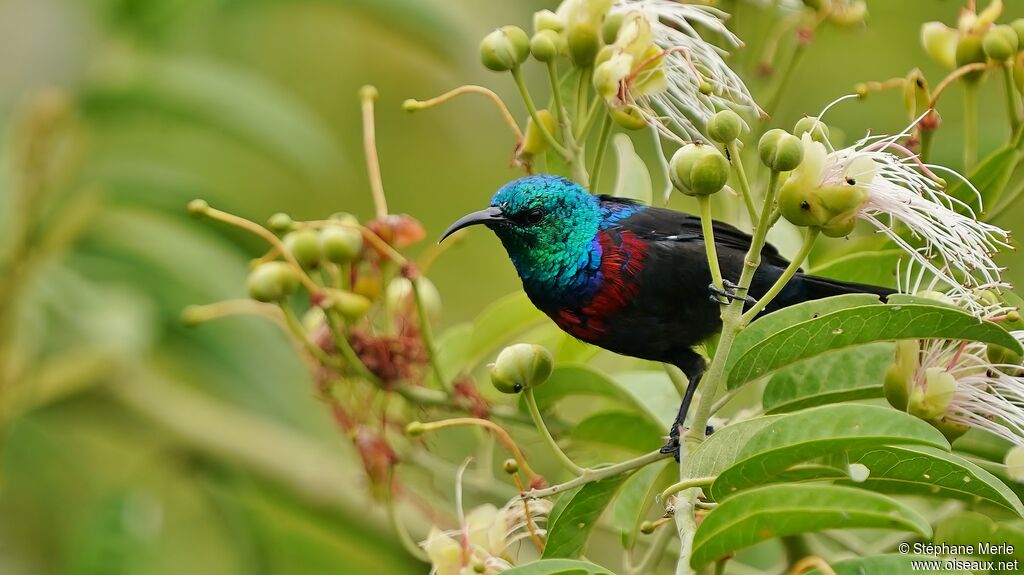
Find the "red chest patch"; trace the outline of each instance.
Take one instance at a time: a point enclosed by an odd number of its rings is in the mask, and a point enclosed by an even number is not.
[[[559,327],[571,335],[587,342],[599,342],[605,333],[608,320],[625,307],[638,291],[637,276],[643,268],[647,252],[647,245],[631,231],[599,232],[598,241],[601,248],[601,262],[598,275],[592,280],[597,286],[589,300],[581,305],[562,309],[549,314]]]

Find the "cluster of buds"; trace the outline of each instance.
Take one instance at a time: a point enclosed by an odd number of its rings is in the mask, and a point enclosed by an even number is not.
[[[1014,58],[1024,45],[1024,19],[1018,19],[1009,24],[995,24],[1003,10],[1002,0],[994,0],[983,10],[977,13],[972,6],[962,11],[955,28],[950,27],[941,22],[928,22],[921,28],[921,40],[927,54],[936,62],[951,69],[973,64],[983,63],[987,60],[998,62],[1006,62]],[[969,74],[964,78],[976,80],[982,75],[980,71]]]

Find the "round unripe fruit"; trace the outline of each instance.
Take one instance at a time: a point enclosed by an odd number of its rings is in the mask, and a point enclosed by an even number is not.
[[[405,429],[405,434],[411,437],[415,437],[421,435],[426,431],[425,427],[423,423],[418,421],[415,421],[408,423]]]
[[[507,71],[516,67],[526,59],[530,51],[530,39],[522,29],[515,26],[504,26],[485,36],[480,45],[480,57],[484,66],[493,71]]]
[[[289,231],[293,228],[294,223],[291,217],[287,214],[281,212],[277,212],[268,218],[267,223],[267,227],[272,231],[279,234],[285,233]]]
[[[760,140],[758,146],[759,157],[765,165],[775,171],[782,172],[794,170],[800,164],[803,158],[803,145],[800,139],[780,129],[773,129],[765,133]]]
[[[1020,482],[1024,482],[1024,447],[1016,446],[1009,449],[1004,459],[1008,475],[1015,481]]]
[[[534,35],[530,42],[530,50],[534,58],[541,62],[549,62],[554,60],[558,55],[558,47],[560,40],[558,33],[551,30],[541,30]]]
[[[728,144],[738,139],[742,132],[744,127],[744,123],[740,116],[735,112],[731,110],[724,110],[715,114],[709,121],[707,126],[708,136],[715,141],[724,144]]]
[[[1024,48],[1024,18],[1018,18],[1010,23],[1009,26],[1013,29],[1016,34],[1018,38],[1018,49]]]
[[[519,469],[518,462],[514,458],[510,458],[505,460],[503,464],[503,468],[506,473],[511,475],[517,473]]]
[[[353,215],[347,212],[335,212],[329,216],[329,219],[337,221],[348,226],[356,226],[359,224],[359,220]]]
[[[805,133],[810,134],[811,140],[824,144],[828,141],[829,135],[829,127],[817,118],[809,116],[805,116],[798,121],[794,127],[793,134],[799,138]]]
[[[357,257],[362,249],[363,241],[361,232],[357,229],[339,226],[332,226],[321,229],[320,234],[320,242],[324,258],[334,263],[348,263]]]
[[[204,200],[200,199],[196,199],[189,202],[186,207],[189,214],[193,216],[201,216],[206,214],[209,209],[209,204]]]
[[[561,32],[565,26],[564,20],[557,14],[550,10],[544,9],[534,13],[533,22],[535,32],[539,32],[543,30],[550,30],[556,32]]]
[[[492,384],[499,392],[512,394],[518,393],[526,389],[531,389],[544,383],[549,377],[553,368],[553,359],[550,353],[542,346],[522,343],[509,346],[503,349],[499,354],[490,370]]]
[[[729,175],[729,164],[727,159],[712,146],[694,143],[686,145],[675,153],[670,161],[670,178],[675,186],[686,195],[708,195],[718,192],[724,187]]]
[[[1016,54],[1019,44],[1017,33],[1010,25],[998,25],[992,27],[985,35],[983,41],[983,49],[987,57],[996,61],[1005,61],[1011,58]]]
[[[284,262],[273,261],[261,264],[251,271],[247,279],[247,287],[250,297],[260,302],[277,302],[286,298],[295,292],[298,286],[298,274],[292,266]]]
[[[306,269],[314,268],[319,264],[322,257],[322,249],[318,233],[312,229],[302,229],[290,233],[285,236],[283,240],[285,247],[302,267]]]
[[[326,291],[329,295],[331,303],[331,308],[346,318],[352,320],[358,319],[365,315],[373,303],[367,298],[358,294],[341,290],[329,289]]]
[[[415,294],[412,288],[411,280],[400,276],[391,281],[387,287],[385,294],[386,301],[390,309],[408,313],[415,311],[416,307]],[[441,297],[435,285],[425,277],[419,277],[417,281],[423,306],[428,317],[432,320],[436,320],[440,317],[442,308]]]

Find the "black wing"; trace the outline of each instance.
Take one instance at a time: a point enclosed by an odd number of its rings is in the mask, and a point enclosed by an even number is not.
[[[694,242],[703,242],[702,226],[699,217],[672,210],[654,207],[649,207],[619,222],[622,228],[627,229],[641,237],[653,241]],[[715,220],[713,224],[716,246],[735,249],[744,252],[749,249],[752,239],[750,235],[729,224]],[[766,243],[761,252],[763,263],[784,267],[788,266],[789,261],[782,257],[774,246]],[[630,201],[602,196],[602,201],[625,203]]]

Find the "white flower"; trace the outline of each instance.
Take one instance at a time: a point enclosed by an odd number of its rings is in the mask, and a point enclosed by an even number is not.
[[[1024,380],[1019,356],[1009,350],[986,343],[958,340],[933,339],[902,341],[897,344],[896,362],[887,375],[886,394],[894,405],[930,422],[950,437],[958,436],[970,428],[985,430],[1020,446],[1024,446]],[[999,322],[1020,314],[1015,308],[1008,305],[994,294],[1005,285],[994,285],[976,289],[966,294],[961,291],[938,292],[926,290],[916,293],[972,311],[980,319]],[[1024,343],[1024,331],[1011,331],[1011,336]]]
[[[919,158],[898,142],[909,134],[905,131],[892,136],[868,136],[849,147],[837,150],[825,139],[823,145],[804,134],[805,155],[802,164],[793,171],[780,191],[779,203],[784,217],[799,225],[817,225],[828,235],[839,236],[849,233],[855,220],[865,221],[887,236],[919,265],[962,294],[978,286],[999,283],[1002,269],[993,260],[994,253],[1009,246],[1009,232],[996,226],[976,220],[968,205],[944,192],[945,182],[935,175],[935,171],[943,171],[963,180],[977,194],[971,183],[948,168],[922,163]],[[914,239],[923,244],[919,248],[911,244]],[[968,214],[957,213],[957,207]]]
[[[678,3],[672,0],[616,0],[611,10],[611,14],[641,13],[649,24],[651,40],[661,53],[652,60],[649,55],[643,62],[645,69],[655,64],[664,74],[664,80],[647,86],[647,90],[639,92],[623,90],[618,101],[609,104],[624,106],[637,113],[667,137],[681,143],[702,139],[701,133],[710,117],[720,109],[739,107],[758,109],[742,79],[724,62],[726,51],[704,40],[694,28],[699,26],[719,36],[730,46],[739,47],[743,43],[723,24],[727,14],[713,7]],[[634,60],[630,64],[634,72],[642,62]]]
[[[469,460],[460,469],[457,475],[456,492],[456,505],[459,518],[459,528],[445,531],[433,526],[426,541],[421,543],[431,563],[433,575],[475,575],[480,573],[490,575],[510,569],[512,565],[506,555],[511,546],[524,538],[531,537],[531,525],[534,534],[542,538],[547,533],[543,527],[552,505],[548,500],[534,500],[524,501],[517,495],[500,509],[490,504],[481,505],[464,514],[462,508],[462,477]]]

